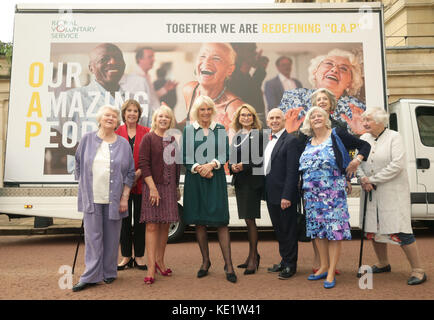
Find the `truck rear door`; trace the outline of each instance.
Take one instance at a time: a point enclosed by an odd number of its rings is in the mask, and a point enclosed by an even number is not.
[[[410,109],[414,131],[414,140],[416,164],[416,171],[417,183],[423,186],[425,192],[412,193],[411,203],[426,204],[426,210],[427,218],[434,218],[434,102],[430,101],[424,101],[420,103],[410,103]]]

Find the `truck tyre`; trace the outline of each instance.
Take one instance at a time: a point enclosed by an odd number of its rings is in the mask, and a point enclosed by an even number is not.
[[[182,219],[183,211],[183,207],[182,205],[178,203],[178,211],[180,219],[178,222],[172,223],[171,223],[169,228],[168,243],[174,243],[178,241],[183,237],[185,229],[185,225]]]

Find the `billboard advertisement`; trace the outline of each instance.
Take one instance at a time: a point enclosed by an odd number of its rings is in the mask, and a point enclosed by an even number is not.
[[[100,9],[86,12],[73,11],[16,14],[4,182],[25,183],[73,183],[74,154],[83,133],[97,129],[96,112],[101,105],[110,104],[120,107],[128,98],[139,101],[143,109],[141,123],[150,127],[151,112],[163,102],[173,108],[179,131],[189,122],[191,104],[198,95],[209,95],[214,101],[218,110],[216,120],[229,129],[233,114],[240,105],[247,103],[254,107],[263,122],[269,110],[279,106],[286,114],[287,128],[299,126],[312,102],[309,97],[318,88],[327,88],[336,95],[337,107],[332,117],[347,123],[349,132],[361,134],[360,115],[368,106],[385,106],[385,83],[381,12],[355,10],[337,11],[309,10],[293,12],[289,10],[247,11],[219,11],[181,12],[159,10],[118,12]]]

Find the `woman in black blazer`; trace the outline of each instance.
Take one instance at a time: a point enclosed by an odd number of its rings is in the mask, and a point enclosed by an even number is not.
[[[262,126],[255,109],[248,104],[244,104],[236,110],[231,126],[237,133],[233,138],[230,149],[229,170],[233,176],[232,183],[235,188],[239,219],[245,219],[248,228],[249,250],[249,254],[244,264],[238,265],[238,268],[246,268],[244,274],[254,274],[259,267],[260,257],[257,250],[258,234],[255,219],[260,218],[260,205],[263,193],[264,183],[264,179],[262,166],[263,150],[263,137]]]

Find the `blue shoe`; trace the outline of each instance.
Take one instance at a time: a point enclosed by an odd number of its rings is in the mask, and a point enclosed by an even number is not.
[[[332,279],[334,280],[332,282],[324,281],[324,288],[329,289],[335,287],[336,283],[336,279]]]
[[[313,274],[309,275],[308,280],[318,280],[326,278],[328,274],[328,272],[324,272],[324,273],[317,275]]]

